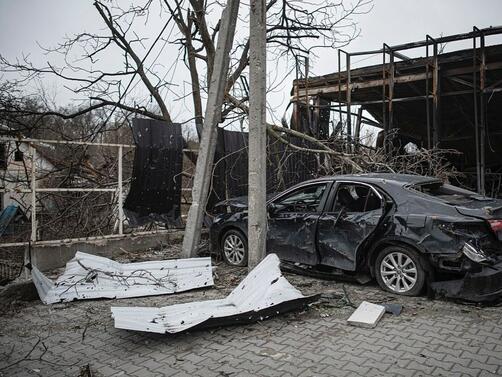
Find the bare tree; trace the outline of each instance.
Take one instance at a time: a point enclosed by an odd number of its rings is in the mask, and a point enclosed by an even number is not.
[[[53,116],[69,119],[101,109],[105,115],[103,127],[118,109],[122,115],[135,114],[170,123],[174,119],[165,101],[168,91],[177,91],[175,84],[166,80],[165,67],[172,67],[180,59],[163,55],[164,47],[178,46],[185,69],[185,74],[175,74],[180,77],[189,76],[190,80],[191,115],[176,116],[176,122],[202,124],[204,97],[208,90],[208,80],[213,69],[215,49],[215,40],[218,34],[220,19],[213,15],[221,15],[223,4],[217,1],[189,0],[149,0],[140,6],[131,4],[128,8],[121,7],[118,1],[95,1],[94,6],[104,28],[100,33],[84,32],[66,39],[52,48],[44,48],[49,60],[45,66],[35,66],[26,55],[12,62],[0,55],[0,69],[7,75],[16,74],[14,78],[3,84],[8,86],[25,87],[35,80],[48,76],[55,76],[82,101],[74,111],[62,110],[50,103],[38,109],[20,106],[13,107],[0,102],[0,117],[38,116],[37,121]],[[345,46],[360,33],[354,16],[371,10],[371,0],[358,0],[351,5],[339,0],[315,0],[308,2],[296,0],[270,0],[267,4],[267,43],[270,55],[286,72],[295,67],[300,55],[310,54],[315,57],[319,49]],[[236,36],[228,77],[222,114],[224,119],[235,119],[246,115],[241,106],[247,102],[247,89],[240,82],[240,77],[246,74],[249,57],[249,40],[246,32]],[[147,25],[154,17],[159,17],[165,24],[152,41],[148,41],[136,32],[138,25]],[[122,66],[112,70],[98,69],[100,59],[109,54],[121,54]],[[130,91],[141,83],[143,98],[135,98]],[[248,13],[241,16],[242,25],[247,25]],[[58,66],[52,60],[63,59],[64,63]],[[177,93],[180,101],[187,99],[181,93]],[[149,97],[154,104],[148,103]]]
[[[94,140],[104,133],[126,126],[130,117],[136,115],[153,119],[202,126],[209,79],[214,67],[215,45],[220,29],[220,18],[225,2],[196,0],[145,0],[141,6],[133,2],[126,8],[117,0],[107,1],[103,0],[94,2],[97,17],[102,23],[102,30],[95,32],[83,32],[65,39],[53,47],[41,49],[48,59],[44,66],[35,65],[27,55],[13,60],[0,56],[0,121],[15,130],[32,137],[55,136],[65,139]],[[270,88],[281,85],[288,72],[293,71],[305,55],[315,58],[321,50],[345,46],[360,33],[354,16],[371,11],[371,0],[357,0],[353,3],[336,0],[313,0],[308,2],[297,0],[269,0],[266,5],[267,13],[266,37],[269,59],[275,63],[278,76],[269,78]],[[225,87],[222,121],[230,122],[248,117],[248,94],[246,81],[241,79],[247,75],[250,44],[247,26],[249,22],[247,8],[243,4],[239,22],[243,30],[236,35]],[[268,132],[271,137],[295,150],[326,155],[333,160],[332,165],[350,166],[354,171],[363,171],[361,162],[331,145],[304,134],[276,124],[268,124]],[[59,161],[58,181],[84,177],[86,182],[107,184],[115,174],[114,168],[104,158],[105,170],[88,166],[76,172],[75,167],[86,164],[86,154],[69,151]],[[66,211],[67,198],[61,197],[52,201],[62,208],[48,225],[53,233],[61,229],[57,222],[74,223],[89,234],[97,228],[111,226],[111,217],[104,217],[99,223],[87,224],[82,208],[86,207],[84,197]],[[32,90],[47,77],[54,77],[77,98],[72,106],[62,107],[44,90]],[[157,17],[163,26],[149,40],[139,31],[152,23]],[[175,115],[169,105],[169,97],[181,103],[190,111]],[[108,67],[101,63],[109,56],[119,56],[120,66]],[[310,144],[308,148],[291,142],[291,137],[303,139]],[[190,89],[186,94],[179,86],[187,77]],[[111,202],[107,197],[95,202],[100,205]],[[106,172],[105,177],[94,176],[102,170]]]

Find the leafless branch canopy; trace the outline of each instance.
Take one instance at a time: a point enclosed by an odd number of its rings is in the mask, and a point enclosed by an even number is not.
[[[92,111],[103,110],[105,124],[118,109],[123,118],[133,114],[169,122],[174,118],[168,103],[168,95],[175,93],[176,101],[183,101],[191,96],[191,104],[186,105],[190,113],[177,114],[175,120],[182,123],[193,118],[198,126],[202,124],[204,98],[214,63],[215,46],[219,30],[220,18],[225,2],[196,0],[148,0],[139,5],[134,2],[125,7],[118,0],[98,1],[93,4],[103,27],[99,32],[84,32],[67,38],[51,48],[42,48],[48,59],[45,66],[38,66],[32,63],[28,55],[12,60],[0,55],[0,69],[5,78],[0,77],[0,116],[11,122],[18,118],[37,116],[37,122],[46,117],[75,118]],[[267,6],[267,39],[271,58],[292,69],[297,63],[299,55],[311,54],[314,58],[319,49],[345,46],[360,33],[354,17],[371,10],[371,0],[358,0],[350,5],[342,0],[314,0],[307,2],[296,0],[270,0]],[[243,117],[243,113],[227,95],[231,95],[241,103],[246,103],[248,94],[245,85],[241,85],[240,79],[246,72],[249,56],[249,42],[247,32],[241,31],[236,37],[228,79],[223,114],[228,120]],[[25,92],[37,82],[48,76],[54,77],[81,101],[71,109],[62,109],[47,97],[47,93],[38,93],[37,99],[42,105],[35,109],[26,105],[26,98],[14,104],[8,98],[9,86]],[[180,59],[184,63],[191,92],[183,94],[181,89],[168,79],[168,72],[172,77],[175,70],[178,78],[184,76],[177,63]],[[139,31],[153,23],[155,17],[164,25],[153,38],[148,39]],[[105,63],[110,56],[121,56],[121,66],[106,69]],[[242,5],[241,23],[247,27],[247,5]],[[170,57],[165,48],[178,48],[180,55]],[[135,98],[133,90],[139,86],[141,95]]]

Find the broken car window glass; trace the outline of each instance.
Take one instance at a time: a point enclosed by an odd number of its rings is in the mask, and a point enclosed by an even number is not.
[[[281,208],[282,211],[297,212],[308,212],[317,210],[321,201],[323,195],[326,188],[326,183],[313,185],[296,190],[287,195],[276,202],[276,205]]]
[[[441,182],[432,182],[419,185],[413,186],[413,190],[414,189],[428,195],[433,196],[442,200],[448,203],[455,204],[460,204],[472,202],[474,200],[483,200],[484,198],[478,194],[474,192],[459,188],[448,184],[444,184]]]
[[[334,212],[338,212],[343,209],[347,212],[367,212],[379,209],[381,206],[381,200],[370,187],[356,184],[341,184],[338,189],[336,198],[333,209]]]

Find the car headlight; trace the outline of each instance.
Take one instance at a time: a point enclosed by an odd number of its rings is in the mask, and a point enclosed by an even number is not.
[[[463,254],[473,261],[479,263],[486,261],[487,259],[486,255],[484,254],[482,250],[479,250],[474,247],[470,244],[466,242],[462,248],[462,250]]]

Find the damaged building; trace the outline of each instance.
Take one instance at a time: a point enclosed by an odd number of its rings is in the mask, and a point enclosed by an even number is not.
[[[421,41],[391,46],[384,44],[382,49],[357,52],[338,51],[338,71],[327,75],[295,80],[292,91],[294,106],[292,126],[321,139],[333,134],[342,125],[347,139],[357,142],[361,139],[361,127],[366,124],[380,129],[375,145],[382,146],[392,144],[402,147],[410,142],[418,147],[458,150],[461,154],[452,154],[451,161],[464,176],[464,184],[483,194],[499,196],[502,173],[502,163],[499,157],[502,151],[502,46],[501,41],[502,27],[493,27],[481,29],[474,27],[471,32],[434,38],[428,35]],[[383,63],[354,68],[355,64],[371,57],[378,59]]]

